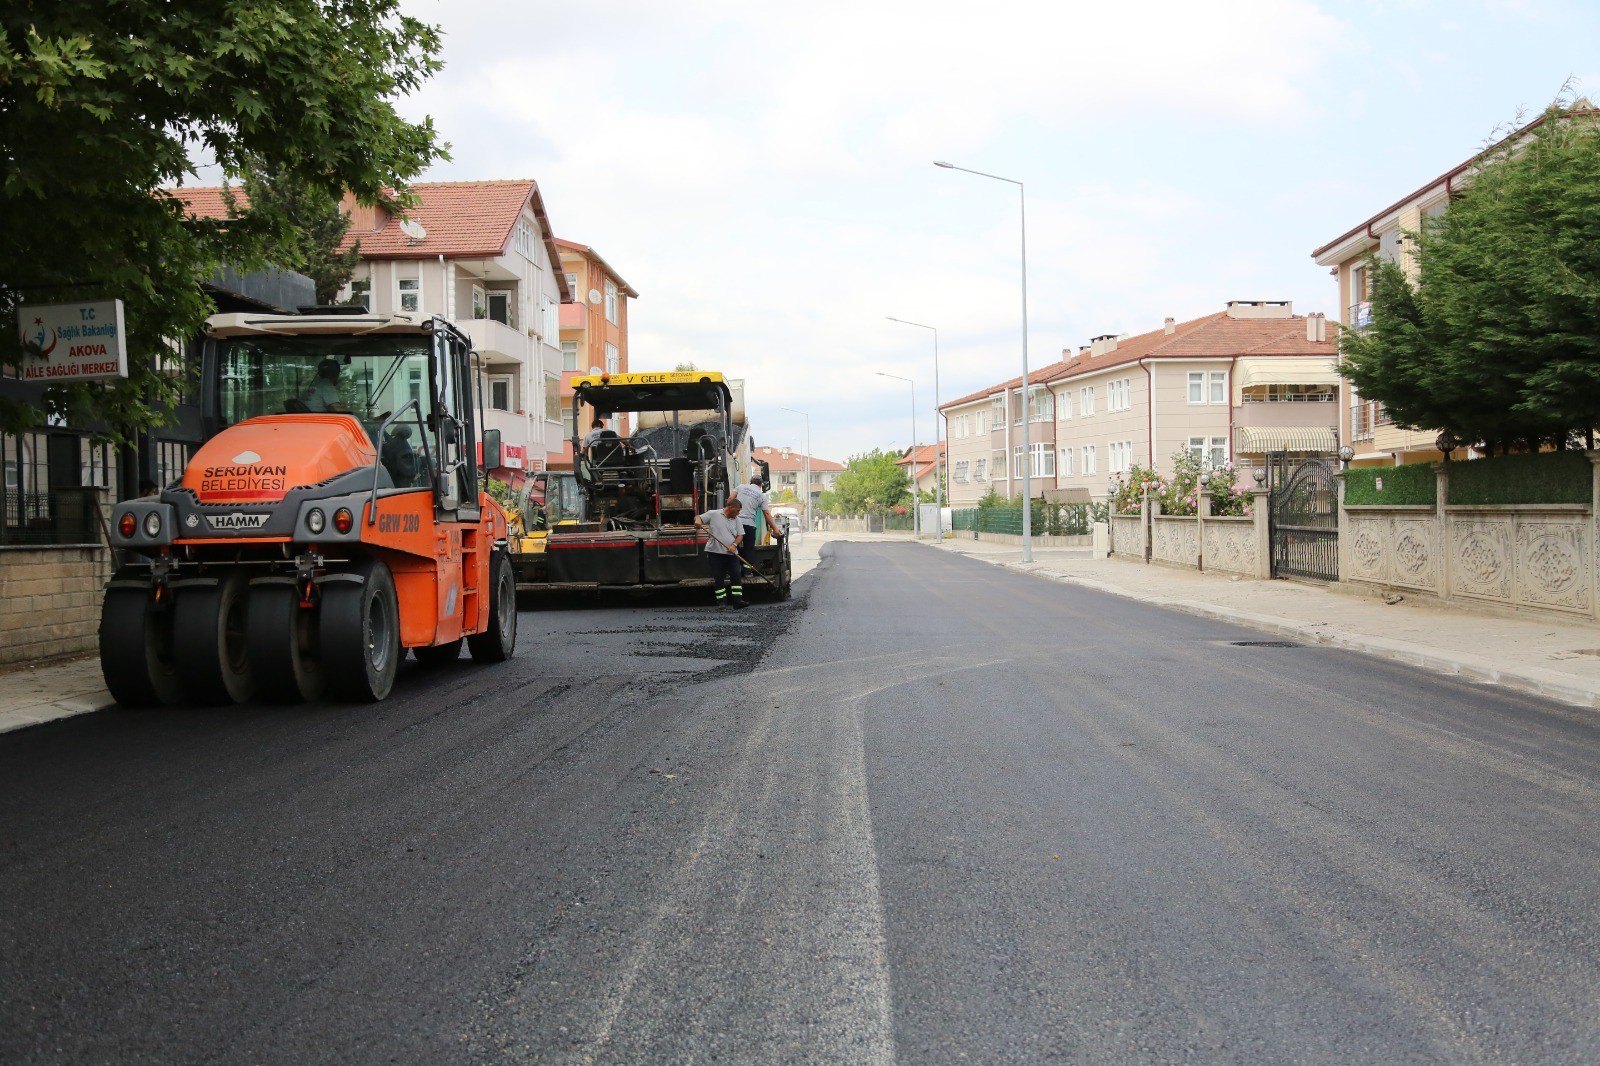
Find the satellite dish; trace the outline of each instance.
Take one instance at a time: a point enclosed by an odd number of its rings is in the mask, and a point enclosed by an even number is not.
[[[423,241],[428,233],[422,224],[412,219],[404,219],[399,222],[399,227],[403,234],[413,241]]]
[[[591,288],[588,293],[588,299],[591,304],[599,304],[602,300],[602,295],[598,289]]]

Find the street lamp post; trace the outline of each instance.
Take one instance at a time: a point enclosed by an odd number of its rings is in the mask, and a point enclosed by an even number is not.
[[[814,516],[811,509],[812,502],[811,491],[811,471],[810,467],[811,449],[811,439],[809,427],[809,414],[798,410],[785,407],[779,409],[800,415],[805,419],[806,431],[806,453],[804,459],[804,485],[802,495],[804,502],[804,508],[806,527],[806,533],[814,529]]]
[[[886,316],[887,320],[928,329],[933,333],[933,339],[936,447],[935,451],[936,469],[936,540],[942,542],[942,519],[943,499],[942,490],[943,476],[942,455],[943,450],[942,443],[944,438],[941,434],[942,418],[939,409],[940,395],[939,382],[938,331],[936,327],[891,316]]]
[[[1022,405],[1022,562],[1032,562],[1031,527],[1031,458],[1029,422],[1031,417],[1028,369],[1028,347],[1026,265],[1025,189],[1021,181],[957,166],[948,162],[934,160],[934,165],[1016,185],[1019,190],[1019,203],[1021,227],[1021,293],[1022,315],[1022,368],[1021,383]]]
[[[911,461],[913,528],[914,537],[920,537],[920,518],[917,497],[917,479],[918,475],[917,460],[916,411],[915,386],[914,379],[879,371],[878,375],[906,382],[910,385],[911,401]]]

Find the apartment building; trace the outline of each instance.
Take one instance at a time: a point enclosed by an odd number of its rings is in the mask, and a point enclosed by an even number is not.
[[[775,496],[784,489],[792,490],[803,502],[808,494],[813,507],[823,491],[831,491],[837,478],[846,468],[844,464],[814,456],[809,457],[810,481],[810,493],[803,493],[799,486],[805,479],[808,457],[787,447],[757,446],[754,451],[755,457],[768,463],[772,483],[770,495]]]
[[[914,479],[916,493],[934,493],[937,482],[937,474],[946,457],[944,447],[931,444],[922,444],[913,449],[907,449],[897,461],[897,465],[904,469],[909,479]]]
[[[1067,500],[1103,499],[1116,479],[1136,465],[1171,474],[1173,454],[1189,450],[1211,466],[1262,462],[1267,452],[1330,453],[1337,449],[1337,351],[1322,315],[1298,316],[1287,301],[1230,301],[1221,312],[1181,323],[1168,317],[1161,328],[1131,337],[1106,334],[1029,375],[1027,458],[1033,497]],[[955,506],[970,505],[992,488],[1003,495],[1020,495],[1023,460],[1021,387],[1019,377],[944,405],[950,444],[950,497]]]
[[[560,308],[560,342],[562,357],[559,393],[560,415],[563,426],[572,426],[573,378],[592,373],[625,373],[629,371],[628,321],[630,301],[639,295],[592,247],[559,238],[555,241],[567,284],[573,295],[573,302]],[[552,469],[572,469],[573,460],[570,428],[565,438],[548,458]],[[630,432],[627,414],[610,417],[610,427],[625,436]],[[586,429],[593,417],[579,411],[579,424]]]
[[[1370,263],[1373,258],[1398,264],[1414,281],[1417,273],[1410,235],[1421,231],[1427,219],[1443,214],[1456,190],[1469,183],[1483,160],[1508,143],[1516,145],[1547,120],[1543,115],[1488,148],[1374,214],[1312,252],[1313,260],[1336,276],[1343,326],[1356,331],[1370,326]],[[1356,453],[1351,465],[1382,466],[1441,460],[1436,429],[1405,429],[1394,425],[1380,402],[1361,398],[1346,381],[1344,391],[1346,398],[1339,425],[1341,443],[1350,445]],[[1588,101],[1577,101],[1570,113],[1598,113]]]
[[[1003,496],[1021,495],[1023,416],[1021,376],[942,404],[940,410],[946,420],[949,502],[954,507],[971,506],[992,490]],[[1032,457],[1030,496],[1041,497],[1046,489],[1054,488],[1055,422],[1054,395],[1046,383],[1067,366],[1062,360],[1029,372],[1028,449]],[[1050,470],[1047,481],[1038,472]]]
[[[418,183],[409,189],[418,201],[403,221],[383,209],[346,202],[352,221],[344,246],[359,244],[360,264],[340,299],[365,303],[373,312],[440,315],[467,332],[482,360],[481,382],[486,408],[486,427],[502,431],[505,467],[498,473],[510,479],[545,468],[547,453],[560,448],[560,391],[559,306],[572,298],[538,184],[530,180]]]

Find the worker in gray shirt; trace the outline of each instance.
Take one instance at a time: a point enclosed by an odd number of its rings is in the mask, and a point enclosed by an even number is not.
[[[742,563],[738,553],[738,545],[741,534],[741,504],[736,496],[720,510],[713,509],[695,517],[695,528],[706,530],[709,536],[706,551],[715,588],[715,600],[720,605],[742,608],[746,605],[742,595]]]
[[[782,536],[770,510],[767,497],[760,485],[760,474],[752,475],[749,482],[740,485],[735,491],[735,496],[741,504],[740,520],[742,525],[742,539],[740,551],[748,558],[755,546],[757,516],[764,514],[769,528],[777,538]]]

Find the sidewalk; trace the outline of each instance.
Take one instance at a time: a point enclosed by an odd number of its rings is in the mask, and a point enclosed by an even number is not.
[[[1491,683],[1584,707],[1600,707],[1600,627],[1577,620],[1511,617],[1433,604],[1409,596],[1394,605],[1377,596],[1286,581],[1255,581],[1113,559],[1094,560],[1087,549],[1038,548],[1031,564],[1022,564],[1020,547],[949,538],[941,544],[920,542],[931,550],[945,550],[1036,577],[1073,584],[1167,608],[1247,626],[1278,637],[1345,648],[1484,683]],[[102,680],[97,657],[92,657],[0,671],[0,733],[113,706]],[[792,572],[796,581],[818,565],[821,546],[833,540],[910,543],[906,534],[833,534],[813,532],[792,541]]]
[[[1116,558],[1094,560],[1087,549],[1037,549],[1032,564],[1021,563],[1021,547],[950,538],[935,547],[1042,578],[1077,585],[1163,607],[1251,627],[1274,636],[1348,649],[1483,683],[1491,683],[1584,707],[1600,707],[1600,628],[1589,622],[1541,617],[1514,617],[1431,602],[1408,595],[1392,605],[1375,593],[1287,581],[1262,581],[1196,572]]]

